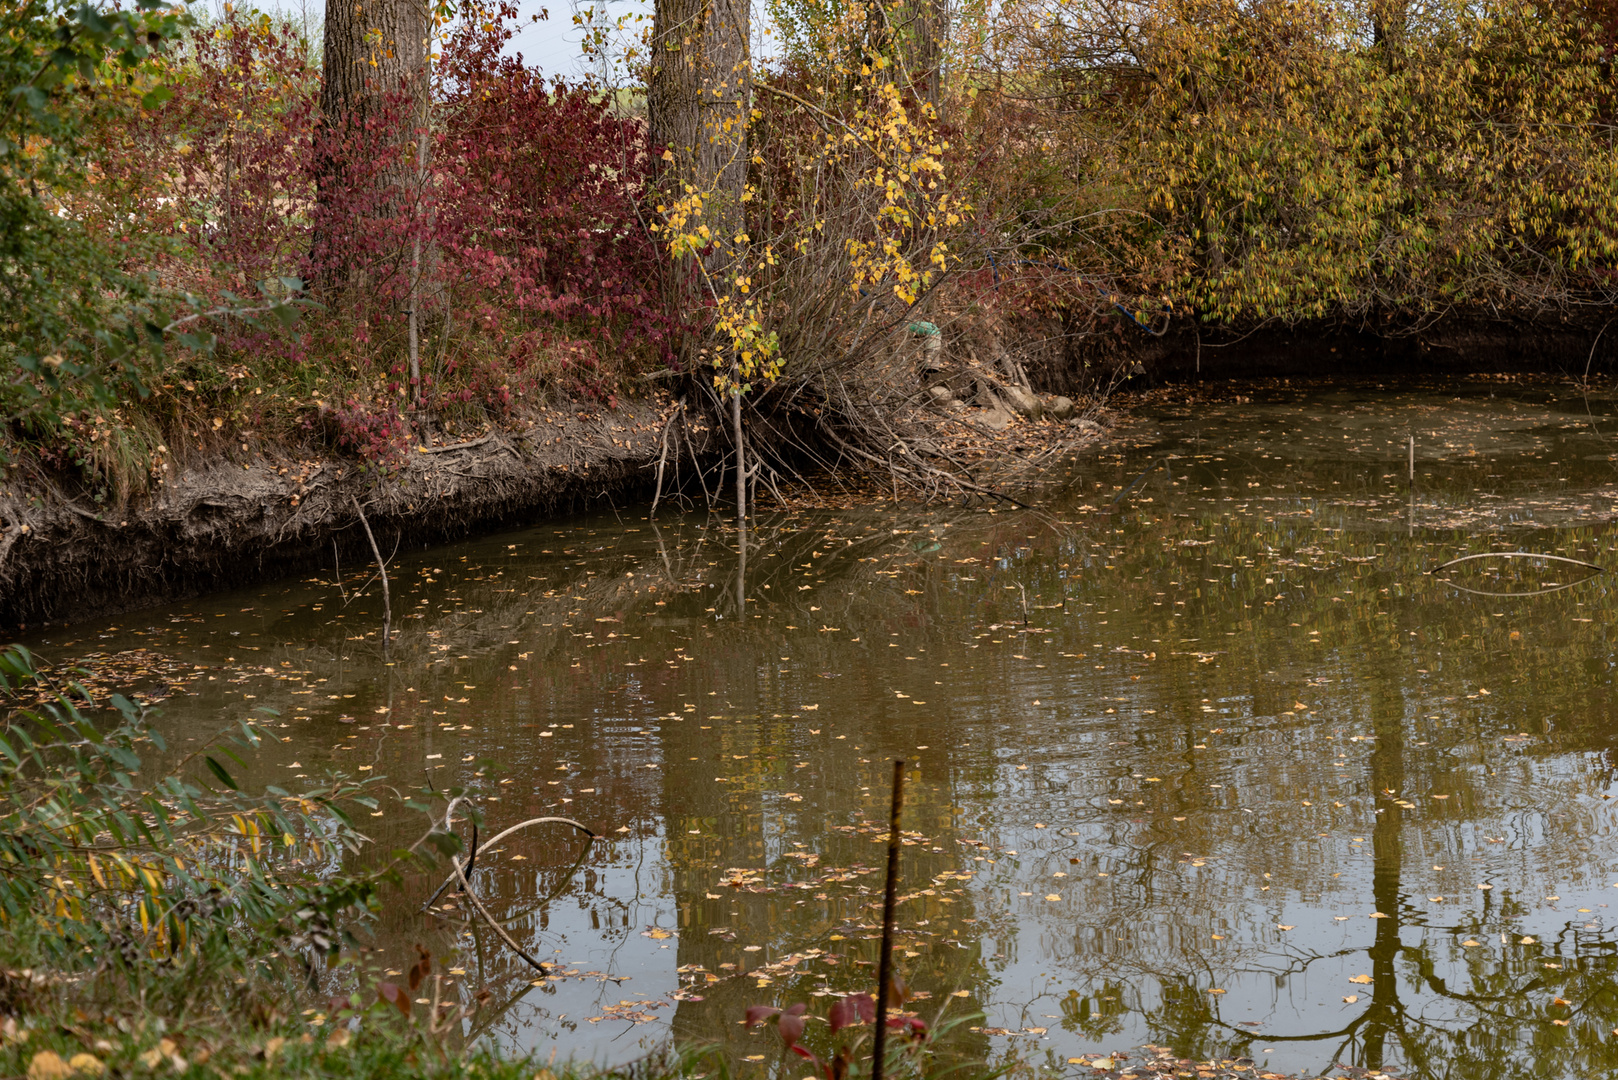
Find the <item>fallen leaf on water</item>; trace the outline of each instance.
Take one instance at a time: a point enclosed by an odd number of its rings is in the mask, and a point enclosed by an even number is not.
[[[1349,978],[1348,981],[1355,984],[1368,985],[1374,981],[1370,975],[1360,974]]]
[[[1059,894],[1052,893],[1045,896],[1045,900],[1051,902],[1056,902],[1062,900]]]
[[[1550,1022],[1557,1026],[1569,1026],[1569,1021],[1564,1019],[1554,1019]]]
[[[1530,936],[1525,936],[1520,939],[1519,944],[1527,945],[1535,943],[1535,939]]]
[[[1277,929],[1284,931],[1288,931],[1295,928],[1295,925],[1281,924],[1277,924]]]
[[[1468,939],[1462,943],[1463,947],[1480,947],[1480,943],[1477,941],[1472,939]]]
[[[1342,1002],[1351,1004],[1355,1003],[1359,1000],[1358,995],[1347,995],[1342,998]]]
[[[1389,918],[1390,916],[1384,913],[1378,912],[1372,912],[1369,917],[1374,919],[1385,918]]]
[[[1207,992],[1211,994],[1225,994],[1226,990],[1218,988],[1210,988]]]

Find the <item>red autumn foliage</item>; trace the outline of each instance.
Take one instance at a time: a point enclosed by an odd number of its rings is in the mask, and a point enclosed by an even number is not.
[[[274,384],[312,387],[324,376],[335,407],[325,412],[341,444],[371,461],[395,458],[407,440],[405,330],[413,283],[421,300],[422,405],[431,410],[506,414],[530,393],[544,389],[608,400],[635,365],[669,364],[679,327],[655,289],[662,278],[659,249],[639,216],[651,168],[644,126],[587,89],[567,86],[503,54],[517,10],[508,3],[493,15],[464,20],[435,68],[428,131],[406,94],[392,90],[360,125],[321,124],[318,69],[292,23],[236,12],[197,32],[178,60],[173,99],[131,121],[104,159],[98,212],[112,228],[128,220],[172,238],[165,264],[152,269],[172,284],[209,298],[252,292],[256,281],[300,277],[324,308],[306,315],[294,332],[222,324],[220,355]],[[223,367],[217,359],[179,374],[204,386]],[[424,136],[427,168],[416,160]]]

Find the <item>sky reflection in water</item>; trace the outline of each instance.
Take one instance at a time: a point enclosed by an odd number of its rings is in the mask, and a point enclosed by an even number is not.
[[[284,742],[254,764],[261,784],[342,768],[481,792],[489,831],[541,813],[576,816],[608,837],[587,850],[567,831],[531,830],[479,857],[479,888],[521,941],[571,974],[543,985],[481,927],[412,913],[437,882],[424,874],[384,916],[377,943],[402,961],[419,941],[455,970],[460,992],[494,991],[481,1024],[507,1044],[619,1061],[668,1036],[722,1044],[745,1076],[803,1071],[736,1023],[747,1005],[810,1000],[822,1015],[833,994],[872,986],[889,761],[912,760],[902,894],[903,965],[922,1015],[971,1016],[947,1040],[961,1058],[1065,1060],[1152,1042],[1193,1058],[1250,1056],[1274,1071],[1323,1070],[1334,1061],[1455,1077],[1588,1076],[1618,1072],[1614,933],[1613,626],[1607,575],[1537,598],[1490,598],[1445,587],[1423,571],[1459,554],[1522,548],[1610,564],[1618,478],[1612,404],[1553,387],[1470,382],[1325,390],[1274,385],[1156,401],[1120,429],[1118,445],[1059,478],[1039,512],[893,508],[762,513],[752,529],[740,612],[734,523],[698,512],[646,521],[644,508],[590,515],[397,559],[392,606],[407,613],[388,667],[380,659],[378,589],[345,604],[331,574],[48,633],[37,645],[54,660],[144,648],[143,670],[166,665],[163,725],[184,744],[257,707],[275,708]],[[1455,582],[1485,592],[1531,591],[1583,575],[1568,565],[1501,559],[1455,569]],[[421,819],[394,807],[369,823],[384,847],[409,843]],[[1409,435],[1417,437],[1416,485],[1407,482]],[[367,576],[350,566],[347,596]]]

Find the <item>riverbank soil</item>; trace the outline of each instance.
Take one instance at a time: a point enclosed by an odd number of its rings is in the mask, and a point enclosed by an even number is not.
[[[58,621],[144,606],[260,581],[316,566],[375,564],[356,506],[361,507],[384,556],[572,510],[603,507],[649,495],[672,408],[666,401],[543,410],[519,428],[491,427],[473,438],[438,438],[433,445],[415,445],[397,467],[370,465],[320,449],[273,447],[250,453],[195,454],[193,464],[178,466],[147,494],[107,509],[70,496],[40,473],[15,477],[0,493],[0,626]],[[707,431],[696,420],[685,429],[689,445],[706,446]]]
[[[369,464],[321,447],[272,446],[254,451],[215,448],[176,465],[147,491],[116,506],[98,507],[87,495],[73,496],[41,469],[20,471],[0,491],[0,626],[25,627],[123,611],[263,581],[319,567],[375,565],[366,524],[387,559],[398,551],[449,542],[570,512],[618,507],[660,497],[686,505],[729,499],[725,437],[709,420],[663,396],[648,401],[541,409],[524,422],[415,444],[398,464]],[[1070,403],[1061,420],[973,408],[915,407],[931,437],[923,449],[979,482],[979,497],[1016,502],[1010,491],[1036,478],[1042,464],[1100,442],[1108,414],[1098,404],[1076,419]],[[840,474],[808,472],[764,492],[771,506],[798,505],[850,498],[857,489],[876,496],[915,498],[865,462]]]

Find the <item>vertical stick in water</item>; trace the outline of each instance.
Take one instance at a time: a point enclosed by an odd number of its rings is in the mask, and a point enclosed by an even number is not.
[[[903,799],[903,781],[904,759],[894,760],[888,853],[884,893],[880,952],[871,1080],[882,1080],[883,1075],[887,1026],[886,1021],[892,978],[892,955],[894,915],[901,843],[900,822]]]
[[[742,420],[741,391],[738,386],[732,390],[732,413],[736,459],[736,493],[739,519],[745,519],[747,510],[746,489],[747,472]]]
[[[1413,434],[1409,437],[1409,479],[1413,483],[1415,476],[1415,440]]]
[[[350,494],[371,546],[377,564],[383,591],[384,607],[384,659],[388,656],[391,637],[391,609],[388,578],[386,572],[385,562],[381,556],[380,551],[357,496]]]

